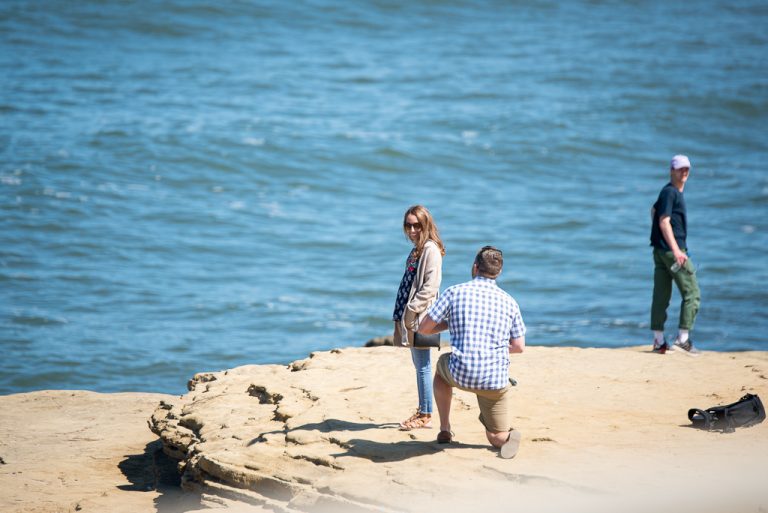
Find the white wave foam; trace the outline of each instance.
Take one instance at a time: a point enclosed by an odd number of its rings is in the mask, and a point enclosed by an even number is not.
[[[5,185],[21,185],[22,182],[21,179],[16,176],[4,175],[0,175],[0,183],[1,183]]]

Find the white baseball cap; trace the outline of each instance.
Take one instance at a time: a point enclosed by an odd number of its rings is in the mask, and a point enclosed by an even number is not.
[[[677,170],[683,168],[692,168],[688,157],[684,155],[675,155],[671,160],[671,169]]]

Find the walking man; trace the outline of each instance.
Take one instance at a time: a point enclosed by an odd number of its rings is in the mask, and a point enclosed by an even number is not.
[[[439,358],[433,384],[433,389],[440,420],[440,431],[437,438],[437,443],[450,443],[453,437],[450,421],[450,412],[453,387],[475,393],[480,410],[480,421],[485,427],[487,440],[499,450],[502,458],[513,458],[517,453],[521,438],[519,432],[511,429],[509,414],[510,383],[508,370],[510,353],[520,353],[524,350],[526,329],[517,302],[498,286],[495,280],[502,271],[503,257],[501,250],[485,245],[476,255],[472,269],[472,280],[448,288],[429,310],[419,327],[420,334],[433,334],[449,328],[452,352],[444,354]]]
[[[678,349],[687,354],[697,356],[699,352],[694,346],[690,335],[700,304],[700,293],[693,265],[688,255],[687,246],[687,213],[683,191],[689,176],[691,165],[687,156],[677,155],[672,158],[670,168],[670,183],[663,187],[651,211],[652,221],[650,243],[653,247],[654,271],[654,284],[651,311],[651,328],[654,333],[653,351],[663,354]],[[680,309],[678,334],[672,346],[668,344],[664,335],[664,325],[667,318],[667,310],[671,297],[673,280],[679,290],[682,300]]]

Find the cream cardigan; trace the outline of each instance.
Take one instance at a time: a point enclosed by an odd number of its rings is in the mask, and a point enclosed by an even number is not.
[[[442,278],[442,256],[438,246],[433,240],[428,240],[425,245],[417,267],[416,274],[409,293],[409,297],[401,320],[394,323],[394,345],[402,347],[413,347],[413,331],[424,317],[428,309],[437,299]]]

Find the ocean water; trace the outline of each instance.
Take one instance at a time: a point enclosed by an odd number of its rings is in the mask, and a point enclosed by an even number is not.
[[[410,204],[424,203],[434,215],[446,245],[443,288],[468,279],[472,258],[480,246],[493,243],[505,252],[505,270],[498,282],[521,304],[530,345],[616,347],[650,343],[649,316],[652,281],[649,208],[668,179],[668,160],[675,152],[689,154],[694,166],[685,192],[689,211],[689,243],[704,298],[693,338],[704,351],[765,350],[768,319],[768,5],[763,1],[614,1],[375,1],[307,0],[295,2],[120,1],[36,2],[3,0],[0,13],[0,394],[43,389],[133,390],[182,393],[191,374],[251,363],[287,363],[316,350],[358,345],[390,331],[394,296],[410,246],[400,229],[403,212]],[[675,332],[678,296],[675,291],[666,332]]]

